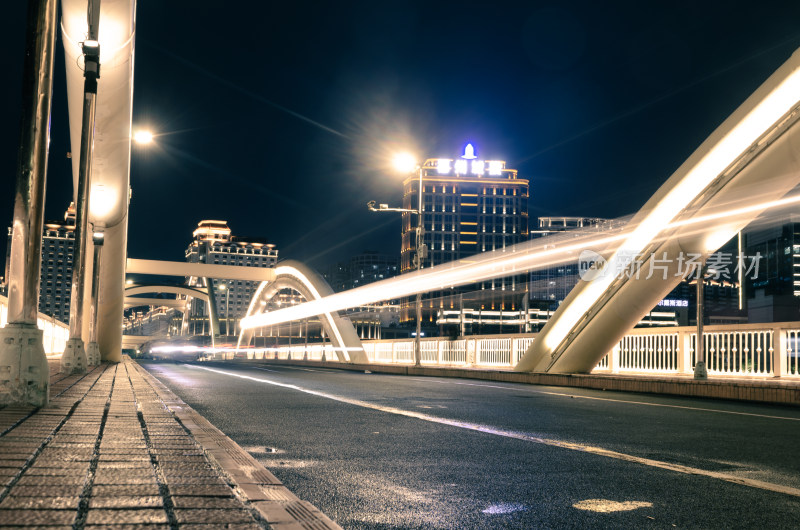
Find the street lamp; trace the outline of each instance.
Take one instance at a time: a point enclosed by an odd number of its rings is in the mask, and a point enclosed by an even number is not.
[[[708,378],[707,371],[707,365],[705,357],[704,330],[704,290],[705,284],[704,277],[705,271],[702,263],[698,265],[698,270],[696,284],[696,295],[697,327],[695,356],[694,379],[704,380]],[[715,269],[707,269],[707,272],[715,273]]]
[[[416,232],[416,251],[413,262],[417,271],[421,270],[423,261],[427,256],[427,247],[423,242],[424,229],[423,224],[423,201],[422,197],[423,187],[423,168],[410,153],[399,153],[393,159],[393,166],[399,172],[407,174],[417,172],[419,181],[418,188],[418,209],[396,208],[390,207],[386,204],[379,204],[376,209],[376,201],[370,201],[367,205],[370,210],[379,212],[390,211],[394,212],[415,213],[418,217]],[[415,366],[421,366],[421,331],[422,309],[421,292],[416,294],[416,325],[415,348]]]
[[[145,130],[138,130],[133,134],[133,139],[136,143],[141,145],[145,145],[149,144],[153,142],[154,136],[152,132]]]
[[[230,336],[230,330],[229,307],[229,301],[230,289],[228,284],[221,282],[218,287],[219,290],[226,292],[226,309],[225,313],[226,317],[225,321],[226,323],[226,336]]]

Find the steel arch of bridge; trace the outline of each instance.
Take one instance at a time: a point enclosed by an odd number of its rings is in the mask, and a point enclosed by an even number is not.
[[[181,295],[202,300],[207,303],[209,300],[209,294],[204,290],[189,287],[169,285],[139,285],[125,288],[124,292],[126,299],[125,305],[128,306],[129,302],[134,302],[134,298],[128,299],[131,297],[142,294],[163,293]],[[168,300],[163,301],[168,302]]]
[[[274,281],[261,283],[252,299],[246,315],[248,317],[262,313],[267,301],[273,298],[281,290],[289,288],[301,294],[307,301],[316,300],[333,294],[333,290],[321,275],[304,264],[293,260],[287,260],[278,264],[275,269],[276,277]],[[359,338],[351,321],[335,312],[321,314],[320,320],[325,332],[331,340],[339,361],[345,362],[364,363],[369,362]],[[250,344],[253,337],[255,329],[241,330],[238,342],[237,348]]]

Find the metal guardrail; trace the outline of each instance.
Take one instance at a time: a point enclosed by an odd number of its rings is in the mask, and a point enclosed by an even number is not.
[[[800,377],[800,321],[768,324],[711,325],[705,327],[704,338],[707,369],[710,375],[750,377]],[[695,327],[641,328],[632,330],[614,349],[599,362],[593,373],[635,373],[657,375],[693,374],[697,336]],[[452,340],[445,338],[422,339],[422,364],[429,366],[481,367],[503,369],[513,369],[535,338],[536,334],[516,334],[510,335],[472,336]],[[250,359],[297,359],[338,362],[331,344],[300,345],[250,349],[238,353]],[[414,364],[414,339],[409,339],[362,341],[363,347],[370,361],[385,364]],[[233,352],[226,352],[219,357],[234,358]]]

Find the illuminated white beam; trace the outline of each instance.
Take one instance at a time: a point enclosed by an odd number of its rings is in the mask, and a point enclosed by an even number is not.
[[[675,173],[679,180],[670,188],[670,181],[661,188],[670,190],[659,199],[657,194],[650,202],[655,204],[647,211],[630,236],[620,246],[607,263],[608,270],[623,270],[638,255],[682,212],[687,209],[714,180],[723,175],[736,161],[759,147],[757,142],[782,123],[787,115],[797,106],[800,93],[800,69],[794,69],[776,86],[763,96],[759,90],[753,98],[761,97],[751,108],[744,106],[719,128],[697,152],[697,160],[694,155],[684,164],[685,172]],[[562,342],[582,317],[607,289],[616,278],[615,274],[606,274],[585,285],[583,290],[566,305],[561,308],[561,314],[551,322],[543,335],[545,347],[552,350]]]
[[[267,281],[274,281],[276,276],[275,269],[260,267],[249,267],[232,265],[180,262],[128,258],[126,268],[127,274],[140,274],[170,276],[188,276],[260,282]]]

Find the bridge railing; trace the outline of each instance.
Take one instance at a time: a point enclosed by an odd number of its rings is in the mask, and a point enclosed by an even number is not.
[[[46,355],[56,355],[64,352],[69,336],[69,329],[68,325],[52,317],[38,312],[37,326],[43,330],[43,344]],[[0,295],[0,328],[6,325],[8,317],[8,300],[6,296]]]
[[[800,321],[768,324],[709,325],[704,328],[703,338],[706,366],[709,374],[724,376],[743,376],[800,377]],[[695,327],[679,327],[666,329],[656,329],[644,328],[632,330],[599,364],[595,372],[625,373],[692,374],[696,360],[697,333]]]
[[[704,349],[708,374],[716,376],[751,377],[800,377],[800,321],[768,324],[709,325],[704,328]],[[669,328],[640,328],[632,330],[598,364],[592,373],[631,373],[659,375],[687,375],[692,373],[696,359],[696,327],[673,327]],[[423,366],[478,367],[501,369],[513,369],[535,338],[536,334],[514,334],[464,337],[453,340],[446,338],[429,338],[421,340]],[[337,357],[330,343],[301,345],[246,350],[246,357],[254,359],[294,359],[321,360],[337,362]],[[394,339],[361,341],[370,362],[390,364],[414,364],[414,339]]]

